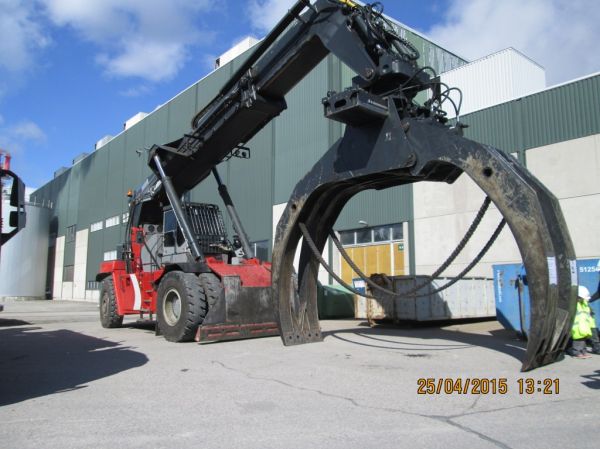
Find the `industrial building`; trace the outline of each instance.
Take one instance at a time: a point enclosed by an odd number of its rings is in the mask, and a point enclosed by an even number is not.
[[[420,64],[433,67],[447,84],[462,88],[464,99],[461,116],[452,118],[468,125],[465,136],[510,153],[531,170],[560,200],[579,258],[600,256],[600,237],[589,228],[600,219],[598,203],[600,192],[600,73],[547,89],[543,68],[511,48],[470,63],[400,23],[400,33],[420,50]],[[94,280],[101,261],[116,258],[116,246],[123,241],[128,214],[127,190],[137,188],[150,173],[144,149],[156,143],[171,142],[189,130],[191,117],[208,103],[249,53],[253,41],[245,40],[238,49],[232,49],[218,59],[215,70],[149,114],[140,113],[125,122],[122,133],[101,139],[92,150],[74,158],[72,167],[58,169],[53,179],[32,193],[29,208],[44,208],[39,218],[48,222],[26,230],[10,244],[47,245],[47,252],[41,252],[30,262],[36,266],[38,293],[0,292],[12,296],[42,296],[47,292],[54,298],[97,301],[100,285]],[[342,134],[344,125],[324,118],[321,101],[328,91],[339,91],[350,85],[353,73],[334,56],[329,56],[286,97],[288,108],[247,144],[251,151],[250,160],[232,158],[218,166],[223,180],[227,184],[258,255],[267,260],[271,254],[275,227],[295,184]],[[366,273],[407,274],[430,274],[450,254],[468,227],[485,196],[465,175],[453,184],[420,183],[382,191],[366,191],[351,200],[335,227],[352,258]],[[491,264],[520,261],[520,256],[509,229],[505,229],[485,258],[474,268],[472,275],[492,278]],[[448,276],[460,272],[480,250],[501,218],[492,209],[461,256],[448,268]],[[214,180],[208,179],[189,194],[190,201],[222,204]],[[345,281],[352,282],[355,275],[329,244],[325,257]],[[332,283],[325,271],[320,276],[322,283]],[[26,236],[30,234],[39,240],[32,242]],[[46,227],[47,235],[38,231]]]

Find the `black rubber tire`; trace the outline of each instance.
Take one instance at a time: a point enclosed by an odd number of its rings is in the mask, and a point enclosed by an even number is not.
[[[223,288],[221,283],[218,277],[212,273],[200,273],[199,276],[200,281],[203,286],[206,295],[208,307],[209,311],[221,297]]]
[[[99,310],[100,314],[100,321],[103,328],[117,328],[122,326],[123,319],[123,315],[118,315],[117,303],[114,288],[113,276],[107,276],[102,282],[102,286],[100,294]]]
[[[193,340],[198,327],[204,319],[208,311],[209,306],[217,299],[220,292],[220,282],[214,274],[204,273],[199,275],[174,271],[165,275],[160,283],[157,295],[157,320],[160,331],[166,340],[174,342],[184,342]],[[178,301],[179,305],[175,306]]]

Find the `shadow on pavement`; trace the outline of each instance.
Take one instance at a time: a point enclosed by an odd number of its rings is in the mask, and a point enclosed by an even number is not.
[[[596,370],[594,373],[587,375],[583,375],[582,377],[589,380],[586,380],[581,383],[591,389],[600,390],[600,370]]]
[[[17,319],[6,319],[0,318],[0,327],[9,327],[27,325],[31,325],[32,323]]]
[[[85,388],[87,383],[144,365],[148,360],[144,354],[132,350],[117,343],[66,330],[47,331],[39,332],[40,327],[20,327],[0,330],[0,405],[14,404],[32,398],[78,389]]]
[[[366,325],[362,328],[339,329],[334,331],[323,331],[323,337],[328,336],[354,344],[370,347],[407,352],[407,356],[415,357],[415,351],[421,357],[434,354],[439,351],[456,350],[462,350],[477,346],[483,347],[509,355],[519,360],[523,358],[527,342],[515,338],[514,332],[505,330],[493,330],[488,333],[466,332],[454,329],[445,329],[440,327],[440,323],[412,323],[395,326],[389,325],[380,325],[373,327]],[[443,342],[434,342],[430,340],[446,340]],[[344,335],[354,335],[351,339]],[[404,337],[410,340],[404,341],[400,339]],[[422,341],[414,341],[418,338]]]

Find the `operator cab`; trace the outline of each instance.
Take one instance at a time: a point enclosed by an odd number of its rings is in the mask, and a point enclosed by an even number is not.
[[[190,223],[192,231],[204,255],[220,258],[224,254],[231,254],[235,249],[228,243],[222,213],[217,205],[201,203],[185,203],[183,207]],[[169,206],[163,209],[162,258],[162,264],[182,263],[189,262],[190,249],[178,224],[173,209]]]

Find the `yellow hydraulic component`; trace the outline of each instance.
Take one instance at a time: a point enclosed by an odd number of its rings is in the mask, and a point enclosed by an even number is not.
[[[339,0],[339,2],[348,6],[352,8],[356,8],[357,6],[357,4],[350,0]]]

